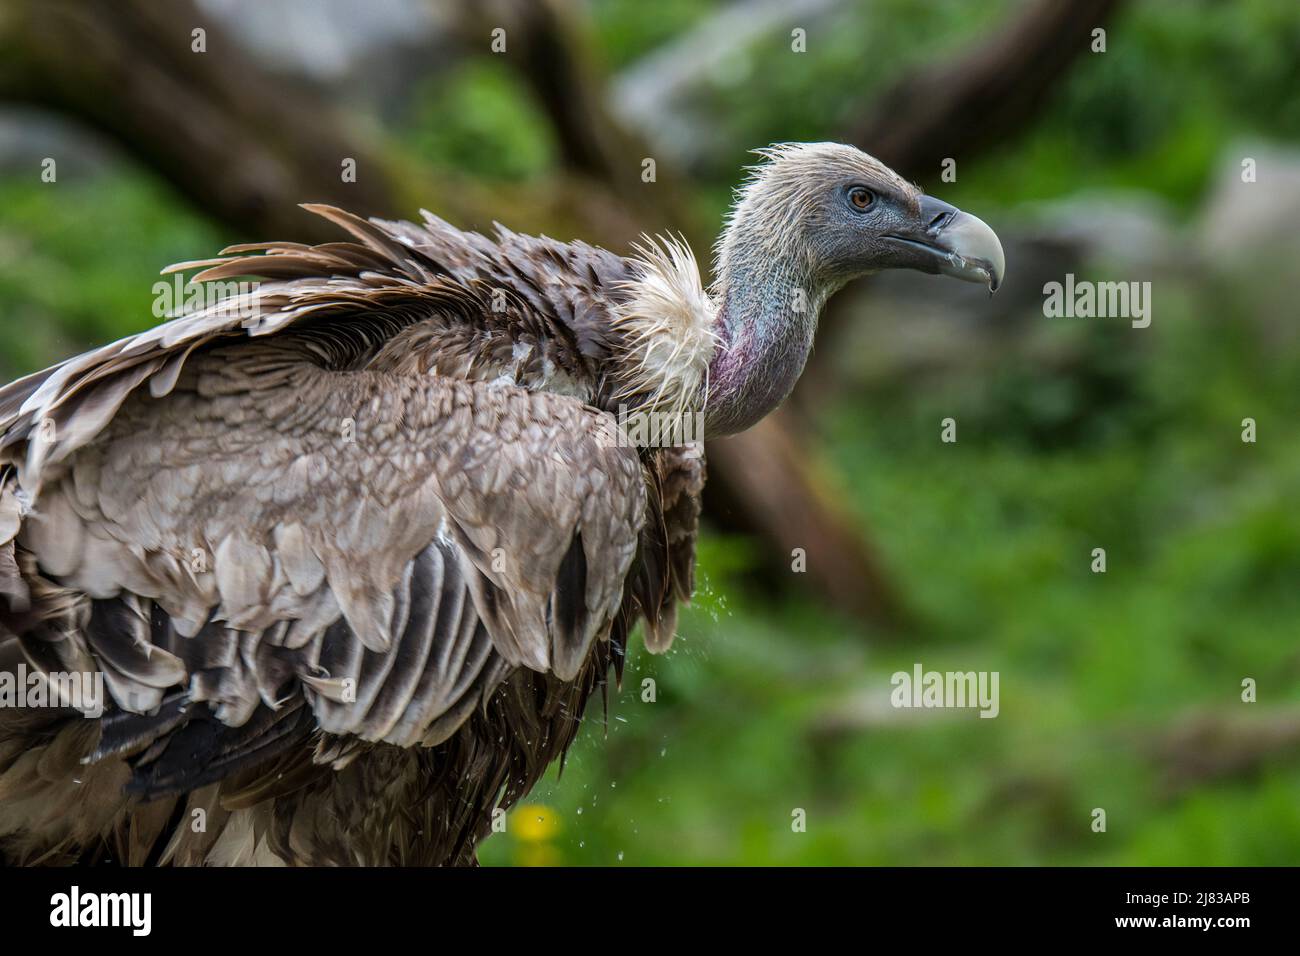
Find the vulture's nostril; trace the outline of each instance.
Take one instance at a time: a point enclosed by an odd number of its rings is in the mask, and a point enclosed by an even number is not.
[[[951,211],[946,210],[937,214],[928,225],[927,229],[932,232],[937,231],[946,226],[952,215]]]

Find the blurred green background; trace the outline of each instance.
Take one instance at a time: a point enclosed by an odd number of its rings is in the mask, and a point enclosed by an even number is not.
[[[882,277],[845,293],[846,330],[833,351],[814,360],[815,389],[794,399],[821,468],[832,474],[910,616],[908,627],[886,625],[827,603],[794,572],[776,589],[753,574],[761,544],[712,525],[702,545],[698,594],[670,654],[652,658],[635,642],[621,689],[593,703],[561,777],[555,770],[480,853],[487,864],[1294,864],[1300,860],[1300,448],[1300,6],[1292,0],[1121,4],[1107,25],[1107,51],[1080,55],[1024,128],[959,163],[956,183],[925,180],[933,192],[991,222],[1007,244],[1009,287],[994,300],[920,274]],[[595,0],[573,7],[610,89],[611,112],[653,139],[633,95],[654,62],[691,62],[689,41],[723,15],[769,25],[710,56],[668,109],[662,165],[676,167],[687,205],[707,230],[716,229],[747,149],[773,141],[830,138],[895,78],[994,35],[1025,4],[887,0],[813,3],[768,21],[722,2]],[[6,380],[153,323],[151,286],[160,267],[257,237],[214,219],[132,153],[53,109],[9,104],[0,132],[0,371]],[[409,161],[511,197],[550,190],[565,154],[533,93],[511,68],[451,30],[447,11],[379,4],[400,28],[353,57],[346,4],[293,5],[300,30],[330,27],[345,67],[313,64],[323,39],[256,53],[338,95],[355,122],[379,129]],[[1045,319],[1040,285],[1069,271],[1086,278],[1152,281],[1153,325],[1137,330],[1121,319]],[[998,670],[1001,715],[891,709],[889,676],[918,662],[933,670]],[[368,90],[356,76],[415,34],[438,49]],[[236,3],[199,4],[211,18],[253,18]],[[40,157],[67,152],[55,184],[41,181]],[[807,53],[790,55],[790,29],[806,23]],[[957,419],[958,442],[939,442],[940,420]],[[1107,549],[1107,573],[1089,570],[1095,547]],[[1258,703],[1242,703],[1242,679],[1257,681]],[[1257,421],[1258,441],[1240,440],[1245,417]],[[1244,157],[1256,160],[1256,182],[1240,181]],[[1106,809],[1107,832],[1092,831],[1093,808]],[[807,811],[806,833],[790,826],[796,808]],[[656,700],[642,701],[644,679],[655,680]],[[512,226],[512,199],[494,214]]]

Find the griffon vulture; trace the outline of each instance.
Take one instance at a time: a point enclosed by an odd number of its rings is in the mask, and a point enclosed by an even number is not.
[[[494,238],[460,230],[425,212],[423,223],[361,219],[333,207],[307,206],[350,237],[320,246],[280,242],[234,246],[217,259],[178,265],[203,281],[259,277],[238,295],[31,375],[0,390],[0,678],[44,687],[46,706],[0,707],[0,851],[10,863],[107,861],[135,864],[470,864],[496,810],[517,802],[573,740],[588,699],[620,671],[630,634],[639,620],[650,652],[664,651],[674,638],[677,604],[690,598],[704,464],[698,432],[670,423],[703,421],[703,438],[737,433],[781,404],[803,371],[823,302],[853,277],[900,267],[999,285],[1005,264],[997,237],[982,221],[928,196],[858,149],[837,144],[789,144],[769,148],[741,189],[716,247],[715,281],[706,289],[691,250],[675,240],[645,241],[631,256],[497,229]],[[668,421],[655,448],[624,441],[618,411]],[[75,696],[77,675],[102,675],[103,709]]]

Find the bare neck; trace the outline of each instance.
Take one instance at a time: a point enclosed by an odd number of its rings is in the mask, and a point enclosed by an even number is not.
[[[710,365],[707,400],[704,411],[706,437],[733,434],[751,427],[781,404],[793,389],[811,352],[818,314],[829,292],[795,263],[763,256],[756,251],[751,255],[733,255],[721,261],[715,289],[719,304],[717,349]]]

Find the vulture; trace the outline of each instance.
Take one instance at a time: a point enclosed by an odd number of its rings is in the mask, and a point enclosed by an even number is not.
[[[166,270],[236,287],[236,293],[7,385],[0,397],[0,855],[8,864],[243,865],[473,865],[477,844],[573,742],[589,698],[619,678],[634,627],[651,653],[671,646],[679,604],[690,599],[705,466],[701,440],[744,431],[782,403],[803,371],[823,303],[853,277],[903,267],[998,286],[1005,270],[1001,244],[986,223],[930,196],[854,146],[821,143],[768,146],[739,189],[716,246],[710,285],[684,240],[643,237],[628,256],[496,227],[493,237],[461,230],[425,211],[421,223],[361,218],[325,204],[303,207],[341,229],[335,243],[248,243]],[[665,423],[654,443],[625,440],[636,415]]]

